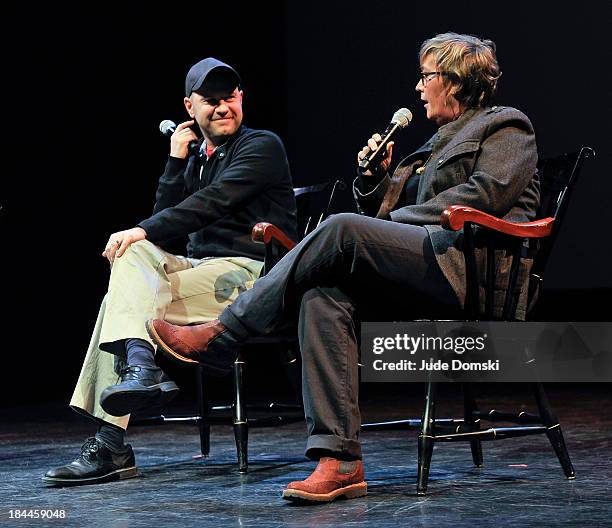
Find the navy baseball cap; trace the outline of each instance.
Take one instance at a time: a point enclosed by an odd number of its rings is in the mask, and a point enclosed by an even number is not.
[[[215,86],[229,89],[233,89],[240,85],[240,78],[237,72],[230,66],[212,57],[208,57],[193,65],[190,69],[186,77],[185,86],[185,93],[188,98],[192,92],[199,92],[202,88],[206,88],[205,83],[208,85],[213,82]]]

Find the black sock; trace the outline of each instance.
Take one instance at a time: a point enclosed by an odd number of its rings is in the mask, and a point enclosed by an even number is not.
[[[128,365],[138,365],[146,367],[155,368],[157,367],[155,363],[154,354],[154,350],[148,342],[144,340],[135,338],[125,339],[125,345],[127,356],[127,361]]]
[[[103,443],[113,451],[122,451],[125,447],[124,441],[125,439],[125,430],[108,422],[101,421],[98,430],[95,436],[97,439]]]

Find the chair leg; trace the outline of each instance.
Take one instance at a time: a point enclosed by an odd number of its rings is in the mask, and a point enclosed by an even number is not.
[[[551,444],[562,466],[565,476],[569,479],[575,479],[575,471],[571,462],[558,419],[553,412],[543,387],[542,383],[535,383],[535,395],[541,419],[547,429],[546,433]]]
[[[429,473],[435,439],[435,414],[436,384],[429,381],[427,385],[425,402],[425,406],[422,419],[421,432],[418,437],[418,463],[417,486],[417,495],[425,495],[428,485]]]
[[[198,366],[196,369],[196,390],[198,405],[198,411],[199,417],[198,424],[200,440],[201,455],[204,457],[208,457],[210,453],[210,424],[208,420],[209,412],[209,407],[204,386],[205,386],[205,374],[202,367]]]
[[[241,354],[234,364],[234,384],[233,425],[237,454],[239,469],[240,474],[248,472],[248,421],[246,413],[246,408],[244,403],[243,382],[244,369],[245,363]]]
[[[469,383],[463,383],[464,407],[464,423],[474,430],[480,430],[480,418],[474,419],[474,413],[477,409],[472,387]],[[480,440],[471,440],[470,444],[473,461],[476,467],[483,467],[483,462],[482,446]]]

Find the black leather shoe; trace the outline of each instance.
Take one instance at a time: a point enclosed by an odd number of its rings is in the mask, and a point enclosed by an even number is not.
[[[100,403],[105,412],[114,416],[123,416],[140,410],[153,408],[161,406],[172,400],[179,392],[178,386],[158,367],[153,368],[136,365],[128,365],[121,370],[121,383],[105,388],[100,397]]]
[[[80,455],[70,464],[48,471],[41,479],[48,484],[62,486],[94,484],[125,479],[137,476],[137,470],[133,450],[129,444],[120,452],[111,451],[107,446],[96,438],[92,437],[83,444]]]

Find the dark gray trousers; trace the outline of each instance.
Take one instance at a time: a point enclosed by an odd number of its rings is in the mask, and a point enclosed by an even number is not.
[[[256,281],[253,288],[243,293],[221,314],[220,319],[231,332],[244,339],[252,336],[266,334],[297,325],[302,358],[304,406],[309,436],[305,455],[315,459],[323,455],[345,458],[361,458],[359,441],[360,417],[358,405],[358,367],[360,320],[378,321],[451,316],[460,308],[456,295],[438,266],[425,228],[346,213],[331,216],[296,246],[265,276]]]

